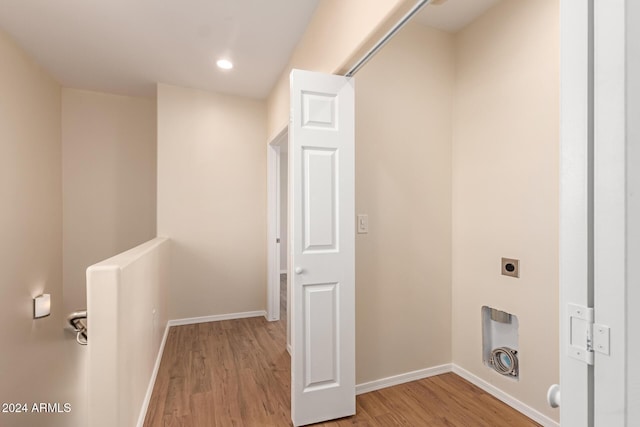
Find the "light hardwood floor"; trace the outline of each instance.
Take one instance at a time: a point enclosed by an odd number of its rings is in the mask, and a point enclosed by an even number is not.
[[[158,375],[145,422],[146,427],[173,427],[290,426],[290,358],[285,348],[286,322],[268,322],[262,317],[173,327],[170,329]],[[537,426],[538,424],[456,375],[449,373],[357,396],[357,412],[355,416],[317,425],[322,426],[480,426],[494,427]]]

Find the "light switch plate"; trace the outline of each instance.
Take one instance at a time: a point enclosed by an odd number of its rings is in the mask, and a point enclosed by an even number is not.
[[[358,214],[357,217],[357,233],[360,234],[364,234],[368,233],[368,215],[366,214]]]

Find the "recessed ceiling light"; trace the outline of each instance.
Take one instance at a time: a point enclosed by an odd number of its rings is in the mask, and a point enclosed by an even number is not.
[[[226,70],[232,69],[234,67],[233,66],[232,62],[226,59],[221,59],[216,62],[216,63],[219,68]]]

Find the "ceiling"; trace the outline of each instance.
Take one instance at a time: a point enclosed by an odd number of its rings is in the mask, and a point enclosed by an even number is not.
[[[432,27],[449,32],[454,33],[460,30],[477,18],[500,0],[447,0],[439,4],[428,4],[416,17],[416,21],[424,25]]]
[[[256,98],[266,97],[286,65],[295,46],[302,35],[319,0],[30,0],[0,0],[0,28],[9,34],[22,48],[64,86],[132,95],[154,95],[156,81]],[[214,63],[221,57],[229,58],[236,67],[229,71],[219,70]]]
[[[309,22],[319,0],[0,0],[0,29],[4,30],[33,58],[64,86],[120,94],[154,96],[156,82],[172,84],[262,99],[266,97],[285,67],[294,48]],[[448,0],[440,5],[429,5],[416,17],[419,23],[455,33],[499,0]],[[222,71],[215,66],[216,60],[224,56],[234,62],[234,70]]]

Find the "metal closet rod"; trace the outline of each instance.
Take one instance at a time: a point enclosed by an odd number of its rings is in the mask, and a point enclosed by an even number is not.
[[[416,14],[425,6],[429,4],[432,0],[419,0],[407,14],[389,31],[357,62],[349,69],[345,75],[347,77],[351,77],[358,71],[383,47],[394,37],[396,33],[402,29],[411,19]]]

